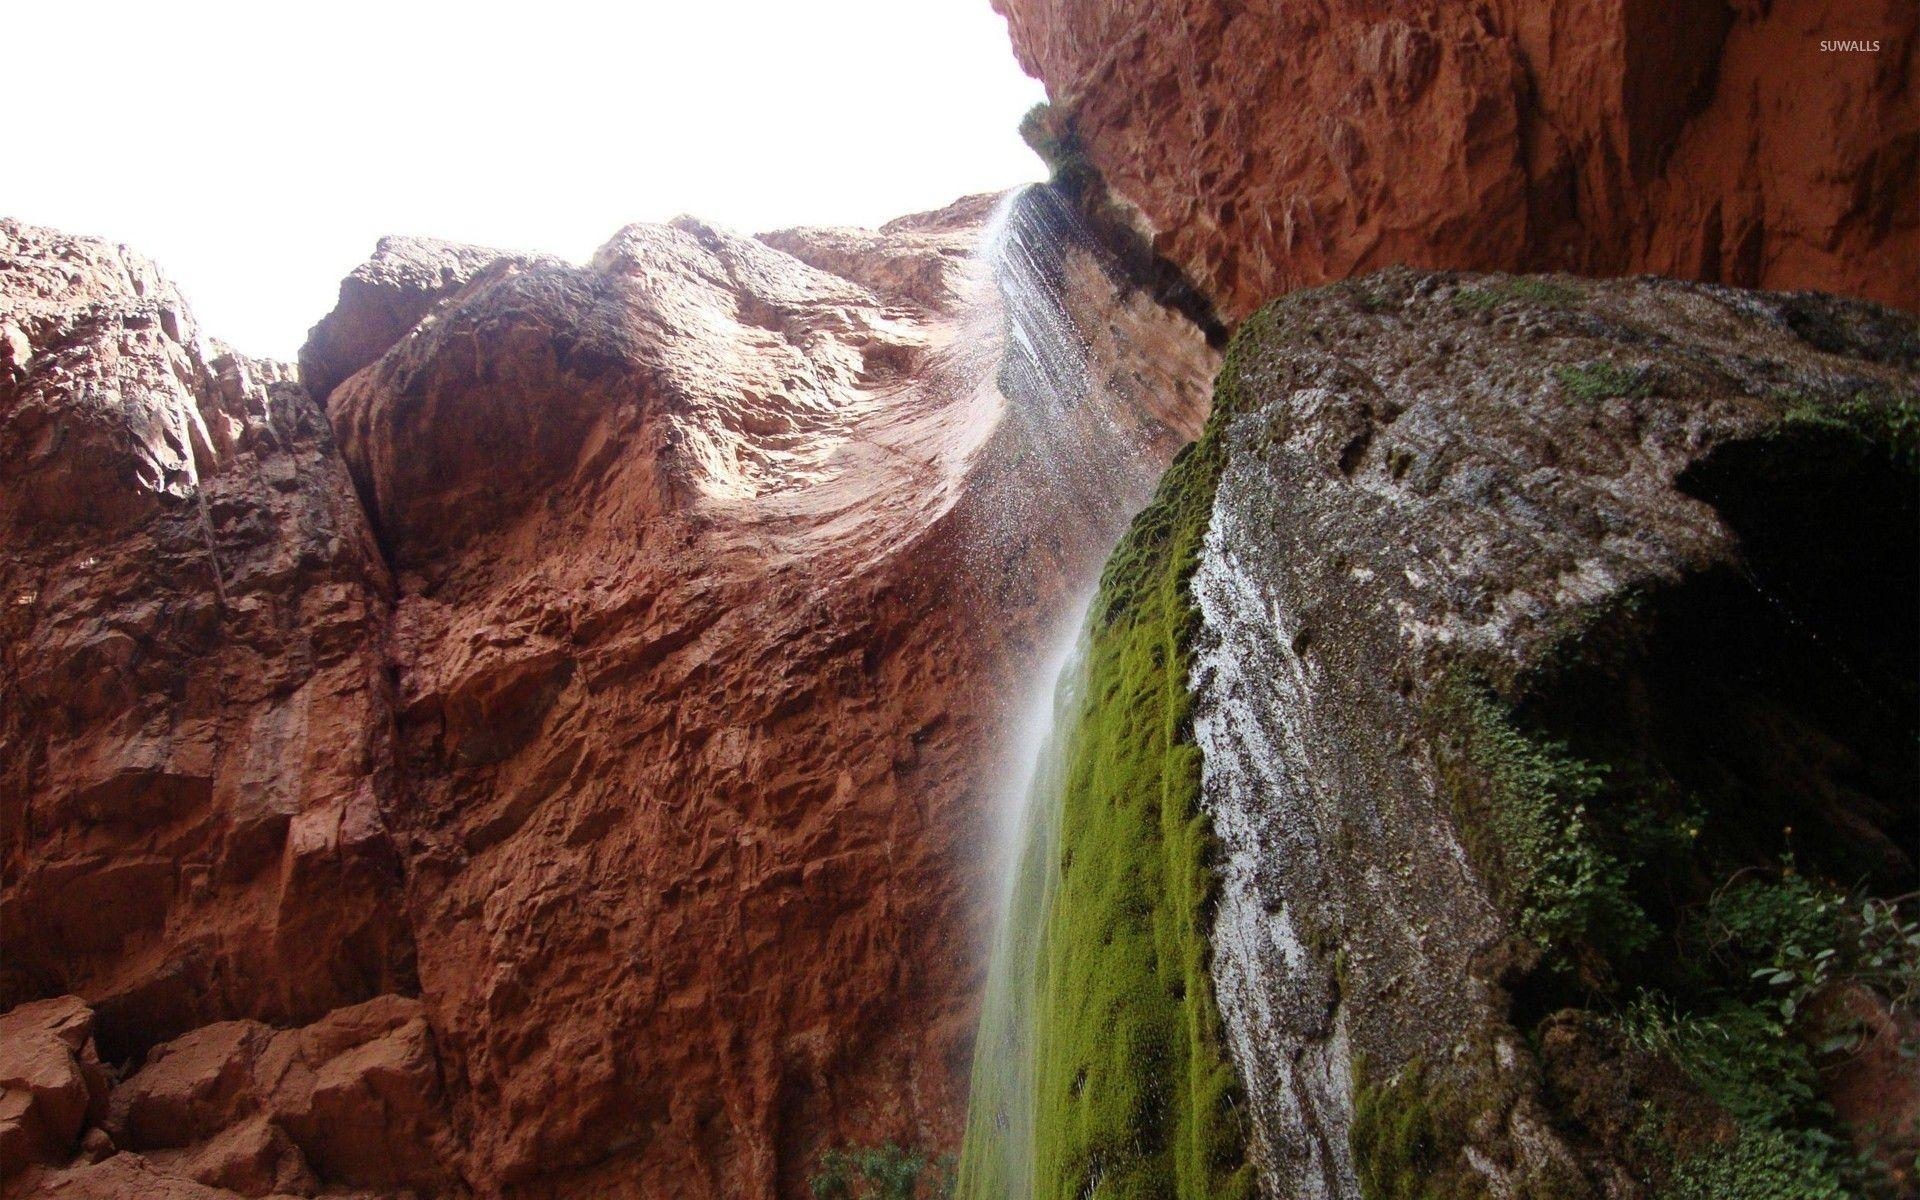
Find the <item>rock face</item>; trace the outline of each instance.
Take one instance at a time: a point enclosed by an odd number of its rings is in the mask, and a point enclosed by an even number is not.
[[[833,233],[746,240],[691,222],[625,229],[586,266],[494,264],[329,400],[344,451],[401,577],[395,626],[410,888],[423,991],[444,1044],[476,1175],[541,1194],[675,1186],[706,1195],[792,1194],[827,1137],[942,1145],[952,1138],[971,1024],[969,800],[1017,646],[1042,634],[1051,596],[1096,563],[1096,541],[1063,528],[1061,546],[1003,546],[972,535],[998,455],[995,393],[959,364],[972,336],[954,288],[989,206],[978,200],[876,236]],[[1146,430],[1161,457],[1193,426],[1210,359],[1193,334],[1175,423]],[[1165,375],[1166,359],[1114,364]],[[803,262],[864,266],[838,275]]]
[[[16,349],[0,391],[0,450],[14,466],[1,496],[5,705],[0,707],[0,815],[6,871],[0,893],[0,1005],[70,992],[87,998],[105,1057],[120,1062],[199,1024],[232,1016],[293,1024],[385,991],[413,987],[413,943],[400,914],[401,864],[384,822],[392,796],[391,687],[381,648],[391,586],[322,414],[282,370],[203,342],[181,297],[144,261],[121,249],[10,223],[0,224],[0,329]]]
[[[63,1162],[75,1152],[89,1120],[97,1124],[104,1114],[107,1078],[93,1043],[93,1015],[77,997],[67,996],[20,1005],[0,1018],[0,1171],[12,1178],[38,1161]]]
[[[1920,308],[1920,117],[1912,87],[1920,17],[1905,0],[1645,3],[1623,0],[1544,6],[1515,0],[1476,5],[1440,0],[1386,7],[1331,0],[1251,6],[1220,0],[996,0],[1023,66],[1049,86],[1053,152],[1087,162],[1157,230],[1156,243],[1235,322],[1278,293],[1398,263],[1457,268],[1658,274],[1773,288],[1820,288]],[[1822,41],[1874,42],[1873,52],[1825,51]]]
[[[586,266],[418,241],[384,241],[303,351],[304,378],[203,345],[176,293],[126,251],[7,224],[0,439],[19,471],[0,492],[6,620],[1,1006],[72,992],[90,1005],[101,1055],[125,1077],[77,1157],[66,1109],[33,1091],[25,1195],[294,1193],[801,1196],[818,1152],[838,1142],[948,1148],[956,1141],[973,1020],[987,803],[1003,706],[1173,449],[1196,433],[1216,357],[1199,331],[1131,287],[1088,242],[1061,239],[1021,293],[1095,348],[1058,412],[1036,410],[1030,338],[1009,352],[993,257],[973,252],[1066,211],[1039,192],[1014,205],[981,197],[874,231],[796,230],[748,240],[687,220],[623,230]]]
[[[1911,1039],[1919,925],[1891,899],[1916,882],[1920,647],[1909,615],[1919,603],[1920,322],[1867,304],[1682,284],[1393,272],[1289,296],[1243,324],[1229,353],[1205,435],[1169,475],[1110,565],[1088,634],[1089,683],[1065,761],[1096,764],[1086,785],[1069,769],[1040,917],[1049,932],[1038,965],[1035,1195],[1083,1196],[1093,1181],[1165,1180],[1138,1194],[1214,1195],[1233,1185],[1232,1123],[1268,1197],[1426,1195],[1683,1196],[1840,1193],[1827,1139],[1849,1139],[1879,1161],[1887,1195],[1910,1189],[1914,1090],[1884,1087],[1886,1055]],[[1212,1084],[1203,1022],[1170,1028],[1154,1014],[1211,986],[1244,1100]],[[1207,932],[1210,973],[1139,972],[1136,938],[1192,920]],[[1189,876],[1183,830],[1210,820],[1219,890],[1168,886],[1134,899],[1100,880]],[[1114,1067],[1089,1022],[1182,1081],[1167,1103]],[[976,1088],[967,1161],[1003,1127]],[[1144,795],[1161,837],[1113,835]],[[963,1194],[999,1194],[964,1172]]]

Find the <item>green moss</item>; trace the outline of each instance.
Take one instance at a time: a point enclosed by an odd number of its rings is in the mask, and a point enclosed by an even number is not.
[[[1447,794],[1470,858],[1521,935],[1552,955],[1584,942],[1620,953],[1631,953],[1652,938],[1652,927],[1629,893],[1627,867],[1602,847],[1587,810],[1604,785],[1604,769],[1573,756],[1564,744],[1527,735],[1515,725],[1508,710],[1469,677],[1455,673],[1440,687],[1433,714],[1449,752],[1444,772]]]
[[[1363,1055],[1355,1061],[1350,1148],[1365,1200],[1479,1200],[1488,1194],[1488,1181],[1468,1160],[1467,1146],[1496,1139],[1519,1095],[1516,1076],[1499,1068],[1492,1046],[1483,1040],[1466,1046],[1454,1059],[1441,1063],[1418,1058],[1390,1076],[1377,1077]],[[1590,1189],[1571,1166],[1549,1160],[1518,1184],[1517,1195],[1528,1200],[1569,1200],[1590,1195]]]
[[[1498,280],[1481,286],[1456,292],[1450,301],[1454,307],[1465,312],[1486,312],[1511,302],[1554,309],[1567,309],[1579,305],[1585,297],[1578,287],[1558,280],[1534,277],[1519,277]]]
[[[1350,1140],[1363,1195],[1370,1200],[1469,1200],[1484,1193],[1484,1186],[1461,1157],[1469,1137],[1472,1107],[1462,1089],[1449,1077],[1418,1060],[1390,1077],[1376,1078],[1363,1057],[1354,1063],[1355,1082]]]
[[[1085,638],[1083,691],[1059,765],[1056,851],[1022,864],[1009,928],[1038,930],[1031,948],[1018,946],[1001,967],[1021,1018],[983,1023],[960,1171],[960,1195],[997,1200],[1010,1194],[1062,1200],[1252,1197],[1256,1188],[1233,1074],[1209,975],[1208,923],[1215,889],[1210,824],[1200,808],[1200,755],[1190,736],[1189,643],[1198,621],[1189,589],[1224,458],[1216,419],[1202,439],[1179,455],[1105,569]],[[1240,358],[1235,352],[1216,392],[1216,411],[1231,409]],[[1030,1176],[995,1143],[1025,1136],[1031,1130]],[[1017,1045],[1019,1019],[1030,1022],[1030,1046]],[[1030,1054],[1031,1078],[1019,1060]]]
[[[1646,374],[1611,362],[1597,361],[1583,364],[1557,367],[1554,374],[1564,388],[1577,399],[1590,401],[1616,397],[1634,398],[1644,394],[1648,385]]]

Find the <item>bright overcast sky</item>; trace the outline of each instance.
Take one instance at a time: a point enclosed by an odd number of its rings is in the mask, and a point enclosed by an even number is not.
[[[797,224],[869,224],[1041,176],[1043,170],[1015,133],[1019,116],[1044,93],[1019,71],[989,0],[518,0],[514,3],[367,2],[22,0],[7,7],[0,63],[0,110],[9,114],[12,143],[0,168],[0,214],[125,242],[158,262],[185,292],[208,331],[254,354],[289,357],[333,301],[339,280],[387,233],[421,234],[582,259],[625,223],[691,213],[747,233]]]

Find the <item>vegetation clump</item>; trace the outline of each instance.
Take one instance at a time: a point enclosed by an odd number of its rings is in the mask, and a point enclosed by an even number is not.
[[[820,1156],[818,1169],[809,1180],[809,1191],[815,1200],[948,1200],[954,1192],[954,1165],[951,1155],[932,1159],[923,1151],[906,1149],[891,1141],[877,1146],[848,1146],[829,1149]]]
[[[1488,1194],[1488,1179],[1472,1164],[1467,1147],[1485,1143],[1492,1128],[1503,1125],[1520,1097],[1520,1075],[1499,1066],[1501,1056],[1485,1038],[1467,1042],[1446,1059],[1416,1059],[1391,1076],[1377,1076],[1364,1055],[1356,1057],[1350,1142],[1355,1168],[1366,1200],[1478,1200]],[[1590,1193],[1571,1165],[1550,1159],[1538,1165],[1521,1183],[1519,1194],[1533,1200],[1572,1200]]]
[[[1631,739],[1603,730],[1586,740],[1587,753],[1533,729],[1473,677],[1458,672],[1444,682],[1433,710],[1444,783],[1471,860],[1520,936],[1538,951],[1520,984],[1529,995],[1522,1010],[1546,1018],[1557,1006],[1598,1009],[1640,1053],[1672,1065],[1734,1135],[1704,1135],[1696,1122],[1685,1140],[1619,1151],[1665,1200],[1900,1195],[1905,1184],[1888,1173],[1889,1154],[1911,1157],[1911,1148],[1866,1152],[1824,1097],[1823,1073],[1859,1049],[1866,1034],[1858,1009],[1834,998],[1863,996],[1905,1028],[1920,993],[1920,923],[1904,901],[1848,891],[1798,869],[1791,856],[1773,867],[1752,865],[1742,820],[1727,818],[1723,796],[1708,810],[1653,762],[1635,759]],[[1432,1157],[1446,1158],[1457,1094],[1418,1068],[1402,1072],[1389,1087],[1356,1084],[1355,1154],[1372,1198],[1412,1194],[1392,1181],[1433,1170]]]
[[[1440,689],[1436,716],[1458,754],[1447,774],[1449,796],[1470,857],[1523,936],[1548,953],[1594,942],[1620,953],[1632,953],[1650,942],[1654,932],[1645,914],[1629,895],[1627,867],[1601,845],[1588,809],[1604,786],[1604,768],[1574,756],[1563,743],[1531,736],[1517,728],[1509,711],[1467,675],[1454,675]]]
[[[1554,373],[1561,385],[1575,398],[1585,401],[1592,401],[1616,397],[1635,398],[1645,394],[1648,384],[1646,373],[1605,361],[1596,361],[1583,364],[1557,367]]]
[[[1788,406],[1782,418],[1782,430],[1794,431],[1817,428],[1851,436],[1883,450],[1899,465],[1910,471],[1920,471],[1920,397],[1889,398],[1862,391],[1843,401],[1823,403],[1799,394],[1781,396]]]
[[[1021,119],[1017,130],[1021,137],[1049,168],[1051,183],[1072,195],[1077,195],[1089,185],[1098,181],[1098,173],[1089,160],[1069,119],[1047,102],[1043,101],[1034,105]]]
[[[1818,1161],[1810,1158],[1785,1135],[1777,1131],[1747,1131],[1732,1142],[1697,1154],[1679,1165],[1659,1200],[1845,1200],[1848,1193]]]
[[[1774,878],[1746,877],[1721,888],[1679,931],[1680,945],[1694,969],[1666,994],[1641,991],[1616,1020],[1633,1041],[1676,1064],[1739,1124],[1739,1142],[1696,1151],[1679,1165],[1670,1194],[1678,1200],[1707,1195],[1736,1197],[1875,1195],[1893,1190],[1876,1161],[1853,1151],[1819,1090],[1821,1067],[1857,1050],[1866,1031],[1842,1009],[1819,1001],[1858,988],[1897,1013],[1908,1013],[1920,994],[1920,925],[1891,901],[1845,894],[1807,878],[1788,862]]]
[[[1451,299],[1452,306],[1461,311],[1483,313],[1514,302],[1540,307],[1561,310],[1577,307],[1584,299],[1582,291],[1575,285],[1557,280],[1538,277],[1510,277],[1455,292]]]

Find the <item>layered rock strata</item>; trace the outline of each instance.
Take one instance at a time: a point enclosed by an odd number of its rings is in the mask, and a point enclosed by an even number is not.
[[[386,821],[393,798],[393,691],[383,647],[392,585],[322,413],[280,366],[248,359],[203,338],[181,296],[145,261],[122,249],[9,222],[0,226],[0,336],[12,349],[0,390],[0,450],[12,467],[0,498],[4,705],[0,709],[0,828],[5,835],[0,910],[0,1004],[77,992],[95,1009],[104,1056],[120,1063],[205,1022],[239,1016],[290,1025],[415,983],[412,938],[399,909],[404,872]]]

